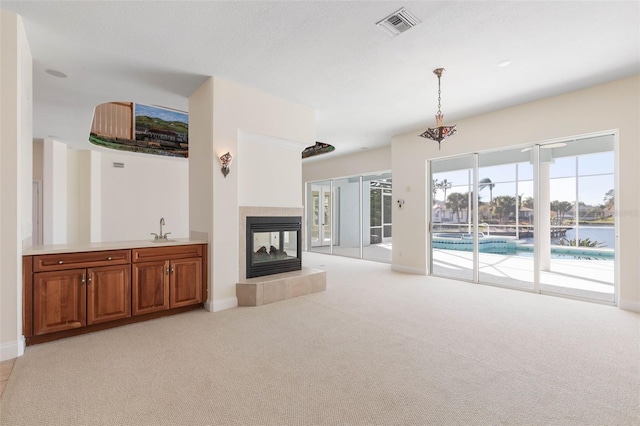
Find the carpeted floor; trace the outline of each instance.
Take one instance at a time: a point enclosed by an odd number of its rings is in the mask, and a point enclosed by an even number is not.
[[[640,315],[601,305],[434,278],[391,272],[390,265],[304,252],[304,265],[327,270],[327,291],[256,308],[238,308],[216,313],[198,311],[26,348],[26,355],[17,359],[0,404],[1,425],[307,425],[315,424],[382,425],[512,424],[517,425],[636,425],[640,423]]]

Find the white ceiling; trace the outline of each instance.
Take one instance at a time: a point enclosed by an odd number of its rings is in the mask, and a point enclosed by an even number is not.
[[[433,125],[437,104],[437,79],[431,71],[438,67],[446,67],[442,80],[442,106],[446,125],[466,117],[640,73],[640,1],[555,1],[551,2],[449,1],[396,2],[392,1],[308,1],[286,2],[131,1],[127,2],[1,1],[0,7],[22,15],[34,60],[34,138],[53,136],[79,149],[91,149],[87,141],[94,105],[111,101],[131,101],[188,110],[188,96],[209,76],[216,75],[317,109],[317,140],[337,146],[334,155],[387,145],[393,135]],[[423,23],[392,39],[374,24],[403,6]],[[48,68],[68,74],[63,80],[45,73]],[[506,58],[512,62],[507,68],[496,66]]]

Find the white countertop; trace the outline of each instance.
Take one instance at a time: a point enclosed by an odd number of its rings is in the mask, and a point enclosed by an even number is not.
[[[110,250],[157,247],[184,245],[197,244],[209,244],[204,240],[185,238],[177,238],[160,242],[155,242],[150,240],[132,241],[99,242],[89,243],[63,244],[34,246],[28,247],[23,250],[23,255],[38,255],[62,253],[84,252]]]

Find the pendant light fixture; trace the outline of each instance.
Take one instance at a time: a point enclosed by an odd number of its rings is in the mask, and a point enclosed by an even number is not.
[[[448,126],[443,126],[443,115],[441,111],[441,97],[440,80],[444,68],[438,68],[433,71],[437,76],[438,80],[438,110],[436,116],[436,127],[427,129],[424,133],[420,134],[419,136],[439,142],[438,145],[440,151],[440,144],[443,140],[457,132],[456,125]]]

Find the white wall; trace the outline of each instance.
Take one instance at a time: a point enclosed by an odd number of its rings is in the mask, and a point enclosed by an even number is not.
[[[159,219],[164,216],[165,222],[162,232],[171,232],[170,238],[189,238],[189,165],[187,160],[167,157],[136,154],[109,153],[103,152],[101,156],[101,241],[149,240],[153,238],[149,233],[159,233]],[[113,162],[121,162],[125,164],[124,168],[113,168]]]
[[[250,165],[254,154],[244,152],[240,159],[238,146],[239,134],[245,133],[294,142],[304,147],[315,143],[315,110],[216,77],[212,77],[189,97],[190,129],[190,150],[199,153],[198,158],[191,154],[190,169],[191,217],[198,219],[192,223],[192,232],[206,234],[209,242],[209,264],[210,268],[209,297],[206,308],[215,311],[236,306],[235,287],[238,280],[239,260],[239,173],[243,161]],[[220,171],[219,156],[229,151],[237,167],[234,172],[233,163],[229,174],[225,179]],[[300,204],[300,195],[291,194],[296,201],[286,201],[287,205]],[[201,209],[197,214],[194,209]],[[298,157],[297,164],[302,160]]]
[[[240,206],[283,207],[302,207],[302,179],[301,152],[305,148],[302,144],[265,136],[252,134],[245,132],[240,132],[238,139],[238,159],[235,168],[238,175],[238,202]]]
[[[77,229],[77,237],[79,243],[86,243],[91,242],[90,232],[91,228],[91,150],[78,151],[78,179],[77,183],[78,199],[77,212],[78,210],[78,219],[75,225]],[[73,225],[69,224],[70,228]]]
[[[33,163],[32,159],[33,153],[33,146],[32,139],[33,135],[32,68],[32,57],[25,31],[21,29],[19,35],[19,67],[17,88],[18,92],[18,107],[20,114],[19,144],[20,148],[19,157],[20,166],[19,183],[19,192],[21,196],[21,237],[24,247],[31,245],[31,239],[33,226],[32,219],[32,199]]]
[[[213,187],[214,173],[220,173],[220,162],[216,159],[227,151],[214,153],[213,148],[213,80],[211,77],[189,97],[189,136],[190,140],[189,153],[189,221],[191,236],[205,238],[210,238],[213,227]]]
[[[102,183],[102,171],[101,154],[92,150],[87,154],[89,158],[84,161],[88,161],[89,173],[89,183],[88,188],[84,188],[83,191],[88,191],[88,199],[87,203],[89,207],[88,216],[88,239],[91,242],[98,242],[102,241],[102,197],[101,193]]]
[[[21,258],[23,244],[28,244],[31,237],[32,148],[32,58],[21,17],[0,9],[0,94],[0,155],[0,360],[15,358],[24,352],[24,339],[22,335],[22,287]]]
[[[329,154],[324,154],[328,157],[323,158],[304,160],[302,167],[302,177],[304,183],[327,179],[382,172],[391,170],[392,165],[391,156],[391,146],[387,146],[379,148],[368,150],[342,156],[334,157]]]
[[[47,245],[50,244],[62,244],[67,243],[67,206],[68,186],[67,182],[68,166],[68,154],[67,144],[48,138],[44,140],[43,190],[43,243]]]
[[[629,78],[458,121],[458,134],[444,141],[440,152],[436,143],[430,143],[417,136],[424,128],[394,137],[392,141],[393,187],[394,202],[401,197],[406,201],[403,210],[394,209],[393,222],[394,235],[392,267],[397,270],[426,274],[427,265],[426,226],[427,222],[426,163],[430,159],[508,146],[540,142],[611,130],[619,130],[619,183],[616,195],[620,207],[616,217],[620,228],[619,251],[615,254],[620,260],[620,307],[640,311],[640,273],[639,269],[640,247],[640,225],[638,219],[640,212],[639,171],[640,149],[640,75]]]
[[[72,149],[67,149],[67,173],[66,177],[67,185],[67,235],[66,242],[70,244],[80,242],[81,226],[81,206],[82,202],[81,198],[80,189],[81,185],[85,180],[81,173],[80,151]]]
[[[43,172],[44,150],[44,141],[41,139],[35,139],[33,142],[33,149],[32,156],[33,179],[43,180]]]

